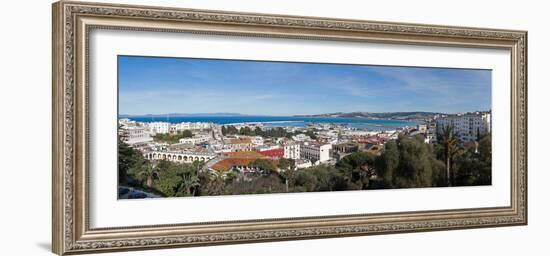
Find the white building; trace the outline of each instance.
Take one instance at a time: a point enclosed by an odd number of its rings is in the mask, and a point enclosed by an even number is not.
[[[189,138],[183,138],[179,140],[179,143],[184,144],[196,145],[199,144],[204,143],[209,141],[211,137],[206,135],[199,135]]]
[[[302,134],[298,134],[294,136],[292,136],[292,139],[296,141],[302,141],[311,140],[311,138],[307,135],[300,133]]]
[[[131,120],[127,118],[122,118],[118,120],[119,125],[124,126],[122,127],[129,126],[136,126],[136,121]]]
[[[300,159],[300,144],[294,143],[290,143],[285,145],[284,146],[284,158],[291,159]]]
[[[260,136],[253,136],[255,137],[251,137],[251,140],[252,144],[257,145],[263,145],[264,143],[264,138]]]
[[[170,130],[170,123],[166,122],[149,122],[151,123],[147,123],[149,130],[152,134],[163,133],[168,133]]]
[[[390,140],[393,139],[397,139],[399,135],[399,132],[396,130],[387,130],[389,131],[384,131],[377,134],[377,137]]]
[[[436,122],[429,122],[427,126],[426,138],[425,142],[428,143],[433,143],[437,142],[437,127]]]
[[[331,138],[337,138],[339,135],[339,131],[335,130],[321,130],[323,131],[320,131],[316,134],[320,137]]]
[[[231,151],[229,152],[246,151],[250,151],[254,149],[254,144],[252,144],[252,141],[250,137],[246,136],[240,136],[238,137],[232,137],[234,138],[227,137],[223,139],[225,149],[230,149]]]
[[[127,126],[122,128],[122,132],[124,136],[124,142],[125,142],[130,145],[135,146],[144,145],[154,140],[150,136],[150,135],[144,127],[136,126]]]
[[[216,158],[216,154],[210,153],[194,152],[178,151],[180,152],[160,151],[147,151],[143,153],[143,154],[146,159],[153,160],[166,160],[174,162],[185,163],[191,163],[195,161],[200,161],[207,162],[215,158]]]
[[[281,149],[280,145],[274,144],[263,144],[265,145],[256,146],[255,149],[260,152],[272,150],[279,149]]]
[[[209,149],[218,154],[221,153],[233,152],[235,150],[230,146],[232,145],[226,145],[219,141],[214,141],[216,142],[211,142],[209,145]]]
[[[192,130],[200,130],[211,129],[213,126],[214,125],[210,123],[200,122],[183,122],[175,124],[172,125],[172,129],[175,131]]]
[[[427,124],[418,124],[416,128],[420,133],[426,133],[428,128]]]
[[[183,123],[178,123],[173,125],[173,126],[176,131],[191,130],[190,125],[192,123],[186,122],[181,122]]]
[[[303,143],[300,147],[300,157],[304,159],[308,159],[314,163],[321,163],[326,162],[330,160],[330,151],[333,145],[329,144],[325,144],[311,143],[305,142],[307,143]]]
[[[295,162],[295,167],[299,169],[308,168],[312,166],[311,162],[307,160],[301,159],[297,159]]]
[[[213,126],[212,125],[211,123],[199,122],[193,122],[195,123],[190,123],[190,129],[193,130],[200,130],[209,129]]]
[[[375,131],[363,130],[347,130],[343,132],[342,135],[347,136],[375,136],[380,132]]]
[[[491,121],[490,113],[481,113],[471,113],[460,115],[450,115],[446,117],[441,117],[436,120],[437,128],[437,134],[441,134],[446,127],[453,127],[453,131],[462,142],[473,141],[490,132]]]
[[[491,113],[482,113],[481,116],[482,120],[486,123],[487,127],[487,133],[491,133]]]

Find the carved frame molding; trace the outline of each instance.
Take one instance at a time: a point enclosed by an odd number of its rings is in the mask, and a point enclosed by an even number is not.
[[[63,1],[53,4],[53,146],[53,251],[61,255],[65,254],[119,250],[207,245],[330,237],[473,228],[527,224],[527,32],[519,31],[366,21],[197,10],[141,6],[116,5]],[[109,229],[90,229],[88,222],[87,176],[88,102],[87,94],[88,42],[89,32],[94,29],[112,29],[169,32],[200,33],[260,37],[297,38],[311,40],[335,40],[427,45],[510,49],[512,54],[512,118],[511,207],[504,207],[418,212],[390,213],[337,216],[319,216],[299,218],[170,225],[145,227],[125,227]]]

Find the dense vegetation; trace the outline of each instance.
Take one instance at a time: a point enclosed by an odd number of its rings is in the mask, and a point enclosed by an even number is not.
[[[249,127],[242,127],[239,129],[231,125],[227,126],[222,126],[222,135],[236,135],[257,136],[261,136],[265,138],[274,138],[283,137],[290,138],[295,135],[304,134],[308,136],[313,139],[317,138],[313,130],[308,130],[304,132],[296,131],[298,132],[287,132],[284,128],[280,127],[276,127],[269,129],[264,130],[259,127],[252,129]]]
[[[144,159],[139,152],[119,140],[119,182],[170,197],[175,196],[192,196],[289,192],[359,190],[372,189],[409,188],[447,186],[491,185],[491,135],[484,136],[473,146],[464,146],[458,143],[452,135],[442,136],[436,145],[425,144],[422,137],[402,137],[386,142],[384,151],[379,155],[366,152],[356,152],[345,157],[334,166],[320,165],[303,169],[294,169],[295,161],[288,159],[280,159],[276,167],[271,161],[257,159],[251,165],[263,170],[263,174],[243,174],[236,170],[231,171],[223,175],[205,170],[203,161],[190,164],[180,164],[163,160],[153,163]]]
[[[166,133],[157,133],[157,134],[153,136],[154,140],[158,142],[164,142],[170,144],[180,143],[179,142],[179,140],[183,138],[188,138],[193,137],[193,133],[189,130],[185,130],[181,131],[178,131],[178,132],[174,134]]]

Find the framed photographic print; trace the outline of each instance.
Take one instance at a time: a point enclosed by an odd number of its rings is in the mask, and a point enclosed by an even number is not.
[[[53,252],[60,254],[191,246],[490,227],[527,224],[527,32],[520,31],[245,13],[61,1],[53,4]]]

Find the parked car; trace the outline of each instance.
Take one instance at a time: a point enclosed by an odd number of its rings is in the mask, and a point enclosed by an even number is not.
[[[123,187],[119,187],[118,190],[118,196],[120,197],[125,195],[129,193],[130,191],[130,189],[128,188]]]
[[[130,199],[138,199],[147,198],[147,195],[145,193],[139,192],[133,191],[135,192],[129,193],[131,194],[127,197]]]

